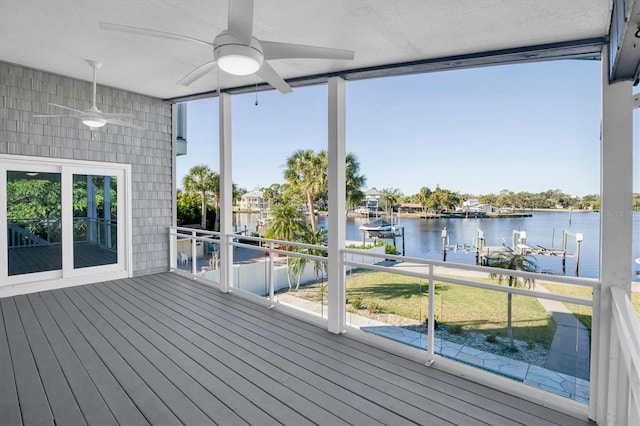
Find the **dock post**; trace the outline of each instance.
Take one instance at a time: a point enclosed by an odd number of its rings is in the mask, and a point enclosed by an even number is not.
[[[576,257],[575,266],[575,277],[579,276],[579,265],[580,251],[581,243],[583,240],[583,234],[581,233],[577,233],[576,236],[576,248],[575,259]]]
[[[562,245],[562,271],[563,275],[566,274],[566,263],[567,243],[567,232],[563,230]]]
[[[442,254],[443,252],[442,259],[444,261],[446,261],[446,252],[447,246],[446,248],[447,231],[445,226],[442,231]]]

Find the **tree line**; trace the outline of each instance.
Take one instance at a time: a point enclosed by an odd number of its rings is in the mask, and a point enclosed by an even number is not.
[[[491,193],[482,195],[463,194],[438,186],[434,189],[424,186],[418,193],[405,196],[399,188],[383,188],[380,200],[383,210],[390,211],[397,208],[400,203],[410,203],[419,204],[424,212],[431,211],[440,212],[453,210],[466,200],[476,199],[483,204],[490,204],[498,208],[521,209],[540,209],[569,208],[587,210],[600,210],[600,195],[592,194],[581,197],[573,196],[558,189],[552,189],[537,193],[523,191],[516,192],[505,189],[496,194]],[[286,159],[283,175],[285,183],[275,183],[262,189],[264,198],[268,199],[273,210],[285,205],[312,212],[328,198],[328,182],[327,175],[328,159],[326,151],[297,150]],[[178,190],[177,199],[178,218],[180,224],[199,223],[205,229],[219,230],[219,194],[220,176],[205,165],[193,166],[183,180],[183,190]],[[367,178],[360,173],[360,165],[354,153],[347,153],[346,160],[347,208],[354,211],[365,199],[363,190]],[[247,190],[233,184],[234,205]],[[640,193],[634,193],[633,198],[633,210],[640,210]],[[317,230],[315,216],[309,214],[309,224],[313,232]],[[213,209],[207,206],[213,203]]]

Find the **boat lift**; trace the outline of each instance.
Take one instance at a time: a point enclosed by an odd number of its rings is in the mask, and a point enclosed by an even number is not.
[[[365,229],[361,229],[363,239],[362,241],[363,247],[366,242],[366,237],[372,238],[374,240],[374,244],[377,239],[383,239],[381,240],[389,239],[393,241],[393,245],[397,248],[396,238],[401,236],[402,246],[402,250],[401,252],[402,256],[405,256],[405,230],[404,226],[399,226],[397,219],[395,221],[392,215],[391,219],[392,221],[391,225],[388,230]]]
[[[456,253],[461,247],[466,251],[475,249],[477,265],[487,265],[487,260],[492,254],[504,252],[516,253],[526,255],[532,255],[555,256],[560,257],[562,261],[562,273],[566,274],[566,258],[571,257],[576,258],[575,265],[575,275],[579,276],[579,265],[581,244],[584,238],[583,233],[563,230],[562,243],[562,248],[548,248],[540,245],[532,246],[528,245],[526,241],[527,237],[526,231],[520,230],[512,230],[511,246],[509,247],[504,239],[501,246],[485,246],[485,239],[483,231],[478,228],[476,234],[475,245],[450,245],[447,233],[446,226],[442,232],[442,248],[443,256],[442,260],[446,262],[446,251],[453,249]],[[568,253],[568,242],[570,237],[575,238],[576,244],[575,253]]]

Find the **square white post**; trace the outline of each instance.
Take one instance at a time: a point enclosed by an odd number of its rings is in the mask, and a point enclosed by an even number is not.
[[[345,279],[345,274],[341,252],[345,245],[346,227],[345,217],[346,209],[346,136],[345,126],[346,112],[346,81],[339,77],[331,77],[328,82],[328,200],[329,204],[328,221],[328,330],[333,333],[342,333],[346,322],[345,305],[346,288]]]
[[[220,153],[219,157],[220,167],[220,274],[220,288],[222,292],[228,292],[231,286],[233,277],[233,247],[229,242],[229,237],[233,232],[232,201],[233,203],[232,178],[232,156],[231,113],[231,95],[222,92],[219,97],[219,145]]]
[[[172,104],[171,108],[172,114],[172,126],[171,124],[172,133],[171,135],[172,139],[172,196],[172,226],[177,226],[177,187],[181,184],[176,180],[178,179],[177,174],[177,121],[178,123],[177,116],[177,104]]]
[[[609,388],[610,375],[617,373],[610,368],[612,351],[611,344],[612,301],[610,286],[621,286],[629,293],[631,284],[632,216],[633,139],[632,100],[632,81],[609,82],[608,50],[605,46],[602,55],[602,114],[601,157],[600,278],[602,284],[600,310],[593,315],[599,319],[597,330],[594,330],[592,344],[590,417],[602,425],[615,423],[615,404],[609,404],[610,398],[618,390]]]

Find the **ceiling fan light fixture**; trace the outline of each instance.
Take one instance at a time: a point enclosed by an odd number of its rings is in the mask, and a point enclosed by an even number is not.
[[[254,41],[251,46],[232,43],[233,44],[222,44],[215,47],[215,55],[219,68],[228,73],[233,75],[242,76],[252,74],[259,70],[263,61],[263,55]]]
[[[82,123],[87,126],[92,128],[96,128],[103,127],[107,122],[106,120],[100,117],[87,117],[82,119]]]
[[[227,73],[239,76],[249,75],[256,72],[260,67],[260,63],[253,58],[240,55],[227,55],[220,57],[218,62],[221,69]]]

